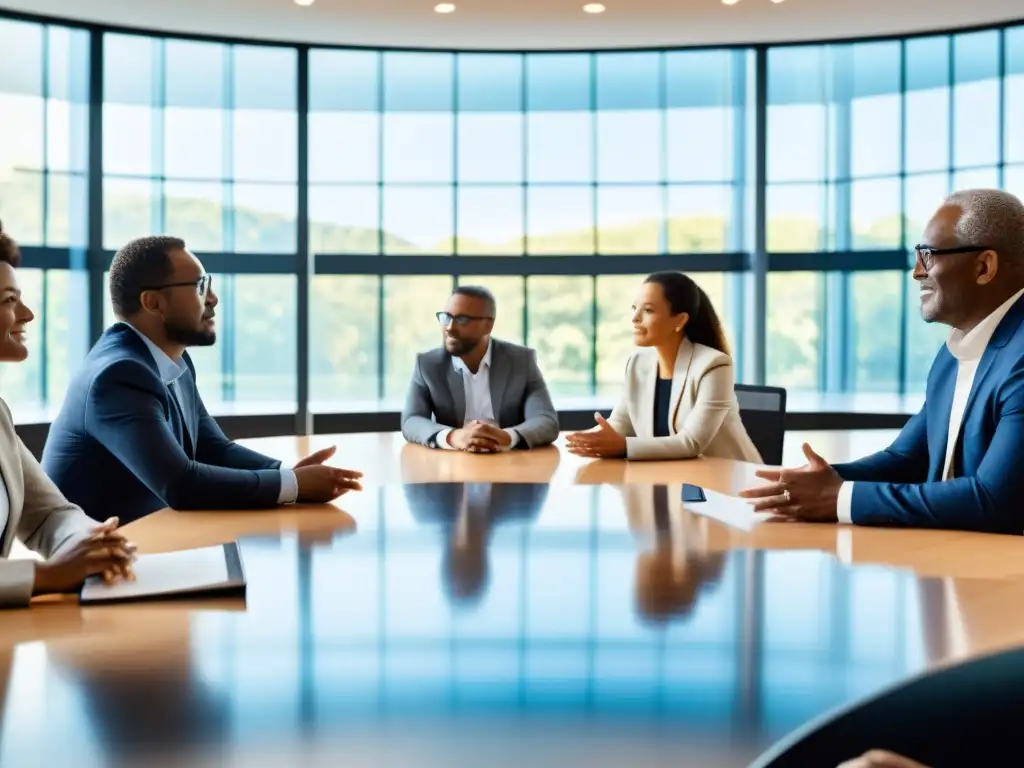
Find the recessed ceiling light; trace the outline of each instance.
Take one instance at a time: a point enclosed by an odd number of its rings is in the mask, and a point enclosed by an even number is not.
[[[316,0],[294,0],[295,4],[302,6],[311,6]]]
[[[587,13],[592,14],[597,14],[602,13],[607,9],[604,5],[600,3],[588,3],[582,6],[582,10]]]
[[[728,5],[733,5],[737,4],[740,0],[721,0],[723,4]]]
[[[434,6],[434,12],[441,14],[446,14],[454,12],[456,8],[455,4],[451,3],[440,3]]]

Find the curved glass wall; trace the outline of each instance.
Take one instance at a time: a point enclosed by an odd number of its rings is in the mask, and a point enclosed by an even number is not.
[[[687,270],[706,289],[727,323],[742,381],[782,385],[794,392],[918,393],[944,332],[918,318],[906,257],[931,210],[953,187],[1001,186],[1024,195],[1024,27],[857,43],[664,51],[530,54],[379,51],[207,42],[0,18],[0,129],[0,219],[26,252],[19,279],[38,316],[28,363],[0,367],[0,391],[24,421],[60,405],[70,375],[111,317],[103,285],[112,252],[131,237],[161,231],[183,236],[215,276],[222,321],[216,347],[193,351],[204,396],[214,413],[297,413],[395,409],[404,392],[416,353],[439,342],[432,315],[457,283],[485,283],[499,298],[496,335],[534,346],[557,404],[567,407],[615,395],[630,346],[629,309],[639,278],[658,268]]]

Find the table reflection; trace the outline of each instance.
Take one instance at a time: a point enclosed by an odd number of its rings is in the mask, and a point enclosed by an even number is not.
[[[485,591],[489,575],[488,550],[491,536],[497,526],[510,521],[528,523],[539,513],[547,497],[549,485],[544,484],[429,483],[404,485],[405,500],[414,519],[425,526],[438,527],[442,532],[442,581],[448,600],[453,604],[471,604],[479,602]]]
[[[20,645],[10,661],[0,760],[56,761],[73,754],[77,766],[186,744],[192,762],[259,751],[293,757],[297,749],[326,744],[335,756],[357,753],[365,764],[499,764],[514,752],[515,763],[742,765],[774,739],[830,708],[864,696],[927,665],[929,648],[945,647],[946,623],[932,615],[942,601],[921,601],[921,587],[938,583],[877,565],[851,567],[817,551],[716,551],[709,542],[707,522],[680,509],[680,486],[592,486],[500,485],[477,487],[462,483],[383,487],[365,492],[374,502],[354,512],[356,531],[314,539],[290,535],[245,539],[240,543],[250,584],[243,611],[180,612],[148,628],[133,621],[129,605],[94,614],[121,630]]]

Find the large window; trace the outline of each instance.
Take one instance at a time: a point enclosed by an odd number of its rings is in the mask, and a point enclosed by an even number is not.
[[[398,407],[417,354],[441,343],[433,316],[458,284],[487,285],[498,298],[497,336],[534,347],[556,403],[568,407],[615,398],[632,344],[629,309],[643,276],[660,268],[686,271],[701,285],[724,320],[741,381],[782,385],[794,392],[918,393],[947,329],[922,322],[908,255],[937,204],[956,187],[1002,187],[1024,196],[1024,26],[865,42],[755,48],[555,53],[380,51],[201,41],[0,19],[0,218],[26,254],[19,279],[36,316],[27,363],[0,366],[0,390],[22,420],[56,408],[96,333],[114,320],[101,286],[113,252],[133,237],[160,232],[179,234],[206,265],[220,299],[218,344],[193,352],[204,397],[214,413],[371,411]]]
[[[86,187],[88,131],[89,34],[56,26],[10,21],[0,18],[0,147],[0,218],[5,230],[20,242],[29,258],[17,277],[27,303],[37,316],[29,330],[30,356],[25,363],[0,365],[0,394],[21,419],[44,419],[62,399],[69,377],[84,357],[88,345],[87,330],[79,319],[87,315],[87,288],[81,253],[87,243]]]
[[[313,50],[309,59],[309,241],[318,273],[311,286],[310,394],[315,410],[362,409],[401,400],[417,352],[439,344],[440,333],[432,318],[456,282],[487,285],[498,298],[497,336],[535,347],[553,396],[566,403],[612,392],[631,351],[628,308],[646,271],[686,268],[690,255],[739,253],[748,249],[749,149],[746,127],[753,102],[750,51],[578,54],[454,54]],[[737,344],[739,275],[710,273],[705,260],[693,274],[709,291]],[[641,259],[626,274],[605,276],[611,256]],[[410,256],[423,259],[415,265],[395,258]],[[481,259],[493,265],[479,271]]]
[[[191,350],[205,402],[215,412],[292,411],[296,402],[296,279],[294,274],[252,274],[247,260],[279,254],[281,273],[293,273],[297,242],[298,169],[297,52],[294,48],[229,45],[118,34],[103,35],[103,248],[112,252],[135,237],[162,232],[180,236],[216,276],[212,287],[220,300],[217,346]]]
[[[780,254],[813,253],[814,271],[778,273],[768,276],[767,381],[794,389],[896,393],[923,391],[928,368],[949,329],[921,321],[917,288],[910,275],[909,253],[944,196],[956,188],[999,187],[1023,193],[1019,124],[1024,120],[1024,39],[1019,28],[856,44],[788,47],[768,50],[766,237],[768,251]]]

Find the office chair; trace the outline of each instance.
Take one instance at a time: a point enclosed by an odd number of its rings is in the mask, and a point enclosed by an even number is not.
[[[749,768],[803,768],[807,766],[836,766],[871,749],[886,749],[932,767],[1024,764],[1024,746],[1020,739],[1020,714],[1024,709],[1024,687],[1019,683],[1024,675],[1024,649],[1016,649],[977,659],[959,665],[927,673],[838,712],[831,712],[786,737],[750,764]]]
[[[734,388],[740,408],[741,420],[748,434],[761,455],[765,465],[782,465],[787,393],[785,389],[776,387],[736,384]]]

